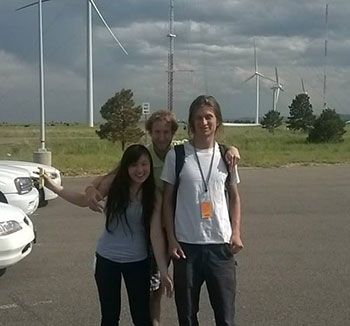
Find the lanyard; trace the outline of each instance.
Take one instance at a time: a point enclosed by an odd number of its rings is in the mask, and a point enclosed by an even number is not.
[[[194,147],[194,151],[197,163],[200,171],[201,177],[205,187],[205,192],[209,191],[208,190],[208,185],[212,169],[214,157],[215,155],[215,142],[214,144],[213,151],[210,165],[208,173],[206,180],[205,180],[204,176],[200,163],[197,152],[196,148],[193,146]]]

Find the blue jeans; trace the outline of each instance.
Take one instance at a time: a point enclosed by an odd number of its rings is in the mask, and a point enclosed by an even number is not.
[[[99,295],[101,310],[101,326],[119,326],[121,302],[121,279],[123,275],[128,296],[131,315],[134,325],[139,326],[152,326],[149,305],[149,282],[150,268],[148,259],[136,262],[128,263],[119,263],[111,261],[101,256],[96,253],[96,259],[95,278]]]
[[[173,260],[174,268],[174,278],[175,298],[179,322],[179,326],[199,326],[197,315],[199,310],[199,302],[201,286],[205,281],[207,287],[211,305],[214,311],[216,326],[234,326],[235,301],[236,283],[235,260],[229,244],[208,244],[200,245],[194,244],[180,243],[187,259]]]

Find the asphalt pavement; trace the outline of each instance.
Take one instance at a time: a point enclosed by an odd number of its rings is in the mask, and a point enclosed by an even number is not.
[[[330,166],[296,167],[273,169],[240,169],[241,182],[240,189],[243,219],[242,234],[245,247],[238,256],[237,279],[236,321],[238,326],[350,326],[350,261],[349,257],[350,239],[350,165],[334,165]],[[10,268],[0,279],[0,326],[98,326],[100,317],[97,293],[93,276],[93,258],[97,239],[104,226],[104,215],[70,205],[61,199],[55,199],[46,207],[40,208],[32,218],[37,230],[38,240],[31,253],[25,260]],[[200,321],[203,326],[215,326],[205,287],[203,287],[200,308]],[[177,325],[174,300],[164,298],[162,312],[163,325]],[[82,191],[92,178],[64,178],[64,186]],[[120,326],[131,326],[127,299],[124,291]]]

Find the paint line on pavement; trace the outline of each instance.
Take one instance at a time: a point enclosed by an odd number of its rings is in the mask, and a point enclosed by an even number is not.
[[[32,304],[32,306],[36,306],[41,305],[54,303],[53,302],[52,300],[46,300],[44,301],[40,301]]]
[[[18,305],[14,303],[12,304],[0,305],[0,310],[3,310],[16,308],[18,307]]]

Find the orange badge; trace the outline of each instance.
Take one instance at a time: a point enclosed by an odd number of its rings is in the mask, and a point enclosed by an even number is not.
[[[205,201],[201,202],[201,210],[202,218],[207,219],[211,218],[212,216],[212,209],[211,202],[209,201]]]

